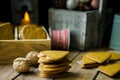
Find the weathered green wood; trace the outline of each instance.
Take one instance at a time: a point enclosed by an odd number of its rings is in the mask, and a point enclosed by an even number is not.
[[[88,49],[95,47],[97,44],[98,36],[97,27],[98,29],[97,23],[98,11],[76,11],[72,10],[58,9],[50,8],[49,11],[49,26],[50,26],[52,30],[57,29],[70,29],[70,34],[71,34],[70,38],[72,39],[70,39],[71,43],[70,45],[72,48],[76,48],[81,50]]]

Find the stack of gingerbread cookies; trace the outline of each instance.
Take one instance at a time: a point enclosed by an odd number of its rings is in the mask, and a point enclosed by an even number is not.
[[[120,54],[119,54],[115,52],[107,52],[104,51],[100,52],[89,52],[83,56],[82,61],[80,66],[82,67],[80,68],[93,68],[97,67],[99,71],[112,77],[113,76],[118,73],[120,72]]]
[[[39,64],[40,76],[46,78],[53,78],[58,77],[65,76],[65,72],[66,72],[71,68],[69,64],[71,63],[70,59],[69,61],[67,57],[69,55],[69,51],[59,51],[55,50],[57,51],[53,50],[49,50],[47,51],[42,51],[38,54],[39,60],[37,61],[41,64]]]

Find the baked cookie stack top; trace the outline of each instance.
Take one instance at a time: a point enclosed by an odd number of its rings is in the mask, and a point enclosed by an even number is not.
[[[52,51],[50,50],[48,51],[43,51],[38,54],[39,60],[37,61],[41,64],[39,64],[40,76],[46,78],[51,78],[65,76],[64,72],[66,72],[70,69],[70,65],[68,65],[72,62],[69,60],[68,60],[67,56],[69,55],[69,51],[59,51],[55,50],[57,51],[53,50]]]

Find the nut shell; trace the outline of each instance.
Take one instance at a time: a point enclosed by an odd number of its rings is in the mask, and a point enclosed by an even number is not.
[[[38,58],[39,60],[38,56],[38,52],[36,51],[30,51],[26,56],[26,58],[31,66],[37,66],[38,64]]]
[[[30,68],[30,66],[26,58],[19,57],[17,58],[13,61],[13,69],[18,72],[21,73],[28,72]]]

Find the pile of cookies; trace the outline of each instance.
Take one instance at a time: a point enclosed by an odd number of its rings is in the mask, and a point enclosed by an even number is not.
[[[66,72],[71,68],[69,64],[71,63],[70,59],[69,61],[67,57],[69,53],[69,51],[59,51],[55,50],[57,51],[53,50],[52,51],[50,50],[46,51],[42,51],[38,54],[39,60],[37,61],[41,64],[39,64],[40,76],[46,78],[51,78],[65,76],[65,72]]]
[[[80,63],[81,68],[93,68],[97,67],[99,71],[104,73],[110,76],[114,76],[116,74],[120,72],[120,61],[119,63],[120,59],[120,54],[119,54],[115,52],[105,52],[101,51],[103,52],[89,52],[83,56],[81,64]]]
[[[44,29],[43,30],[43,26],[39,26],[34,24],[25,24],[27,25],[22,25],[18,27],[19,39],[46,39],[47,37],[47,35]]]

